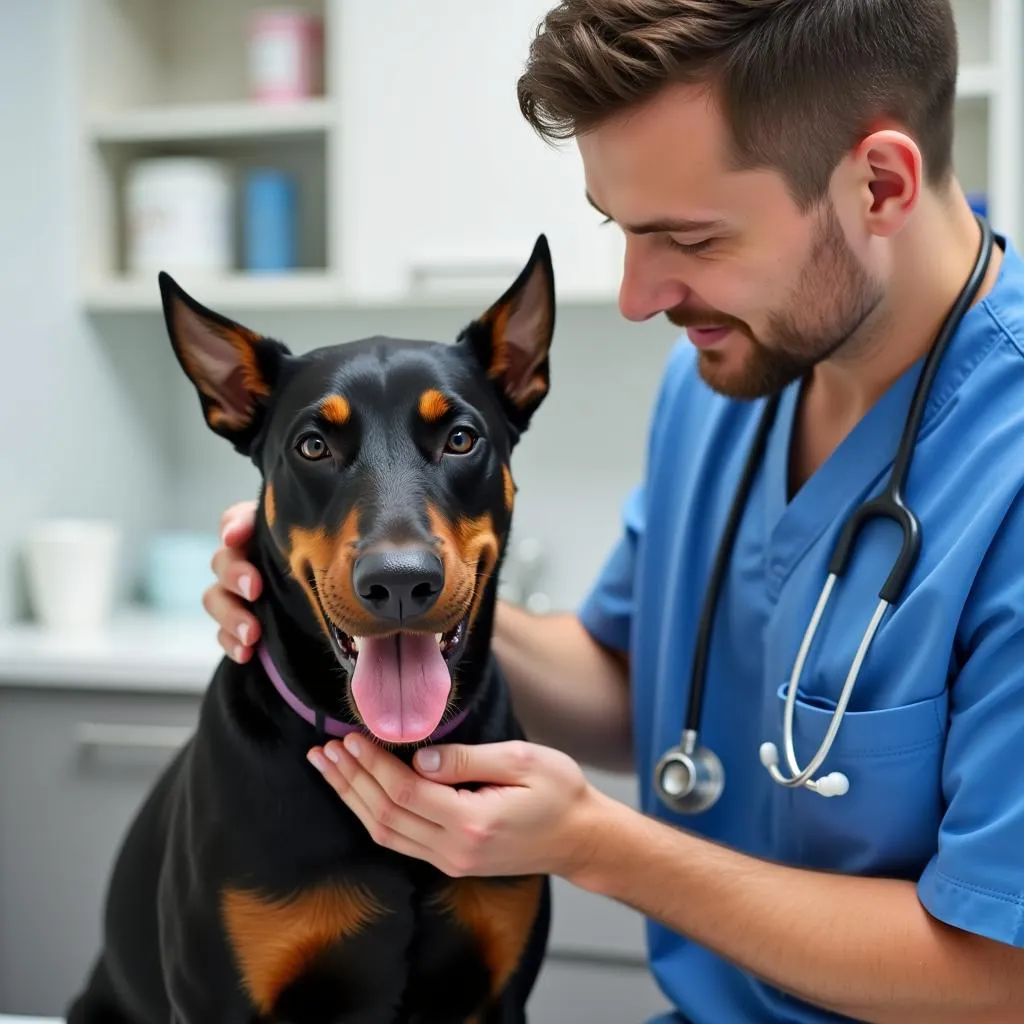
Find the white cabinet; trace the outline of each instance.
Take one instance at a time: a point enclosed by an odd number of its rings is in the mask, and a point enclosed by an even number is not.
[[[964,189],[975,195],[983,195],[994,229],[1006,233],[1019,245],[1024,243],[1024,197],[1020,186],[1024,147],[1024,68],[1019,57],[1024,36],[1024,0],[953,0],[960,45],[960,69],[954,143],[954,163]]]
[[[617,228],[604,227],[585,199],[582,166],[574,142],[551,146],[535,136],[519,112],[515,90],[535,27],[554,0],[429,0],[303,0],[301,5],[324,17],[326,70],[324,94],[283,107],[264,107],[250,100],[246,80],[247,24],[262,0],[77,0],[79,165],[80,292],[84,306],[95,310],[158,309],[156,281],[124,275],[123,189],[125,168],[138,156],[171,153],[221,156],[240,172],[255,165],[279,166],[296,174],[300,186],[299,267],[289,272],[258,276],[238,268],[212,279],[182,274],[182,283],[214,306],[299,308],[490,301],[522,265],[540,231],[551,239],[560,303],[614,301],[621,269],[622,241]],[[1021,181],[1023,124],[1021,47],[1024,0],[953,0],[962,40],[955,164],[967,191],[983,198],[996,228],[1024,242]]]
[[[291,171],[299,183],[299,267],[289,272],[255,275],[240,268],[212,276],[189,271],[175,276],[215,307],[339,307],[409,302],[492,301],[524,264],[539,233],[547,234],[554,253],[561,302],[614,299],[621,262],[621,239],[612,227],[604,227],[585,199],[581,164],[574,142],[555,149],[534,135],[518,111],[515,86],[534,25],[544,13],[547,0],[512,0],[498,5],[465,0],[305,0],[304,6],[323,17],[325,41],[325,94],[282,106],[263,106],[250,99],[246,76],[247,25],[260,0],[177,0],[172,6],[151,0],[79,0],[79,292],[87,308],[104,311],[159,308],[155,276],[126,273],[124,186],[126,169],[139,157],[171,154],[213,156],[230,162],[239,183],[246,168],[269,165]]]
[[[212,304],[300,307],[337,302],[340,290],[335,270],[337,239],[333,229],[337,175],[333,161],[338,141],[339,119],[330,67],[326,67],[323,94],[272,105],[253,101],[249,81],[249,35],[252,16],[264,6],[259,0],[75,0],[78,87],[75,91],[79,186],[75,211],[78,231],[77,287],[83,305],[92,310],[158,309],[160,302],[155,273],[133,274],[128,270],[125,189],[127,173],[134,161],[148,157],[197,156],[224,160],[233,178],[235,259],[230,271],[212,276],[165,267]],[[293,175],[297,192],[296,267],[285,272],[255,273],[242,270],[242,183],[246,169],[269,167]],[[322,19],[329,51],[334,6],[324,0],[292,2]]]
[[[477,286],[481,293],[508,285],[525,261],[539,232],[551,241],[560,297],[614,296],[621,264],[619,231],[600,225],[601,217],[586,202],[582,166],[573,141],[554,148],[537,137],[519,112],[515,89],[534,28],[550,4],[545,0],[509,0],[497,5],[464,0],[390,0],[348,0],[340,6],[337,68],[343,118],[339,184],[342,269],[347,288],[356,295],[397,297]]]

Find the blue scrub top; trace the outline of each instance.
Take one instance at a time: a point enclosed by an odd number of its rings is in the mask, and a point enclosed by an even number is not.
[[[832,799],[774,784],[758,758],[762,741],[775,741],[784,767],[782,725],[786,680],[826,575],[826,567],[845,517],[885,485],[922,363],[915,364],[888,390],[791,501],[787,501],[787,458],[798,385],[786,389],[742,522],[718,606],[709,659],[701,737],[723,760],[727,784],[721,801],[704,815],[678,817],[665,810],[652,791],[652,770],[661,753],[679,741],[686,705],[693,645],[706,579],[764,403],[728,401],[703,385],[688,341],[675,346],[659,392],[650,429],[644,480],[624,503],[624,531],[579,614],[596,639],[630,654],[635,745],[642,811],[757,856],[809,868],[914,880],[923,906],[941,921],[1004,942],[1024,947],[1024,341],[1024,264],[1014,247],[996,235],[1006,252],[998,282],[987,298],[969,311],[951,343],[932,388],[905,494],[923,525],[920,558],[897,607],[888,613],[871,647],[834,746],[818,775],[839,769],[849,777],[849,793]],[[795,748],[802,768],[816,750],[901,541],[898,527],[883,521],[864,530],[845,577],[838,581],[806,664],[795,711]],[[845,1019],[795,1000],[654,922],[646,924],[652,970],[666,995],[694,1024],[833,1021]]]

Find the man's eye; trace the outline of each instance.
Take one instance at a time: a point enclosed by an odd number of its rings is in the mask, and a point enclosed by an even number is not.
[[[677,251],[693,255],[706,251],[713,243],[713,239],[707,239],[694,243],[682,243],[668,236],[667,240],[670,247]]]
[[[302,438],[297,446],[299,453],[305,458],[311,461],[317,461],[329,457],[331,453],[324,439],[318,434],[307,434]]]

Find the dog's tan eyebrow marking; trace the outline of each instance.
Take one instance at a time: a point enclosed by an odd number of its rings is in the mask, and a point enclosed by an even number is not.
[[[268,526],[273,528],[276,518],[276,503],[274,491],[272,483],[268,482],[265,488],[264,495],[264,515]]]
[[[418,412],[422,419],[429,423],[435,423],[444,417],[451,407],[449,401],[443,393],[436,389],[432,388],[424,391],[420,397],[418,405]]]
[[[351,414],[351,409],[348,400],[339,394],[332,394],[322,400],[319,407],[320,414],[329,422],[341,426],[348,422]]]
[[[516,488],[508,465],[503,464],[502,467],[504,498],[506,507],[509,512],[513,510]]]

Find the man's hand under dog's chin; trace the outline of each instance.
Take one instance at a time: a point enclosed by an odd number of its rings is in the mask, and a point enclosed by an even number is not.
[[[417,751],[414,771],[365,737],[350,736],[310,750],[309,759],[381,846],[427,861],[451,877],[551,874],[571,880],[585,872],[614,802],[589,784],[579,766],[570,757],[547,747],[516,741],[475,746],[445,745]],[[476,791],[454,789],[451,785],[462,781],[486,784]]]

